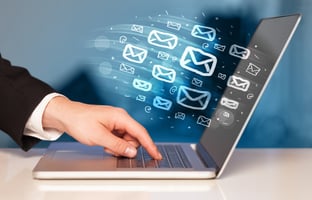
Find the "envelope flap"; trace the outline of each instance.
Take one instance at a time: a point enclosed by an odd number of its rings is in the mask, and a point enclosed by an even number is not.
[[[145,54],[148,52],[144,49],[136,46],[130,45],[132,44],[127,44],[125,48],[125,54],[129,55],[127,54],[129,54],[133,57],[138,57],[143,55],[141,54]]]
[[[210,119],[203,116],[201,116],[197,119],[201,122],[209,122],[210,120]]]
[[[170,75],[174,73],[175,71],[172,69],[167,68],[160,65],[155,65],[154,68],[158,75],[159,74],[166,75]]]
[[[245,80],[238,77],[232,77],[232,81],[236,84],[239,85],[243,85],[247,83]]]
[[[204,98],[209,97],[210,93],[207,91],[200,91],[189,88],[182,86],[181,87],[181,91],[189,100],[194,101],[198,101]]]
[[[215,34],[215,30],[213,28],[209,27],[201,26],[197,26],[195,30],[201,34]]]
[[[154,30],[150,33],[151,39],[152,40],[157,40],[161,42],[168,42],[174,39],[176,39],[176,36],[168,33],[159,32],[159,31]]]
[[[248,52],[249,50],[243,47],[241,47],[237,45],[233,44],[235,45],[232,45],[232,49],[233,53],[240,55],[244,54],[248,54]]]
[[[131,48],[130,49],[131,55],[135,56],[139,56],[143,54],[145,54],[145,50],[138,47],[133,47]]]
[[[191,59],[194,63],[196,65],[202,65],[207,63],[215,62],[216,58],[212,55],[208,53],[201,51],[201,50],[190,47],[188,47],[186,51],[190,55]]]

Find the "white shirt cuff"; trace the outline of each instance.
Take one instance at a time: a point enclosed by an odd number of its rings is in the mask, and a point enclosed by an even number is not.
[[[24,135],[34,137],[43,140],[53,141],[58,139],[63,133],[58,131],[55,129],[43,129],[42,124],[42,118],[46,107],[50,101],[51,100],[55,97],[59,96],[63,96],[63,95],[56,93],[51,93],[44,97],[42,101],[40,103],[35,109],[30,117],[27,122],[24,131]]]

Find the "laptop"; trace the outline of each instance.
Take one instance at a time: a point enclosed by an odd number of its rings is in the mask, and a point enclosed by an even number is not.
[[[138,149],[138,155],[134,159],[114,157],[105,153],[101,147],[92,147],[73,142],[56,142],[51,144],[44,155],[39,161],[33,170],[33,178],[38,179],[208,179],[219,178],[224,170],[243,132],[283,54],[296,29],[301,18],[300,14],[261,19],[247,47],[231,44],[222,49],[238,60],[236,69],[231,75],[227,74],[226,86],[219,101],[210,118],[202,118],[200,122],[208,124],[197,144],[183,143],[157,143],[164,159],[160,161],[153,160],[142,148]],[[206,37],[213,37],[214,32],[213,31]],[[194,94],[197,90],[188,88]],[[187,104],[193,108],[199,105]],[[201,107],[206,103],[202,102]],[[214,61],[212,56],[210,61]],[[178,27],[179,23],[174,26]]]

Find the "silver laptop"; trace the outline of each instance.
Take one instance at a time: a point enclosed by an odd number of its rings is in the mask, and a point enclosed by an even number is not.
[[[143,149],[139,148],[137,158],[117,158],[105,153],[101,147],[91,147],[76,143],[52,143],[44,155],[33,170],[33,178],[38,179],[210,179],[220,177],[254,110],[260,98],[283,54],[301,18],[299,14],[262,19],[259,24],[247,47],[235,44],[222,45],[216,46],[212,40],[208,44],[217,47],[219,51],[227,53],[237,60],[237,65],[231,74],[226,74],[225,87],[210,118],[203,117],[200,122],[207,125],[201,136],[200,140],[197,144],[181,143],[157,143],[164,159],[160,161],[153,160]],[[208,32],[197,32],[193,30],[192,34],[204,33],[199,37],[214,37],[213,28]],[[202,50],[197,49],[197,52],[210,56],[211,63],[215,57],[211,54],[206,53]],[[187,87],[183,87],[191,93],[195,94],[198,90]],[[199,104],[188,104],[189,107],[195,108]],[[207,79],[217,76],[217,73],[210,75]],[[177,24],[173,24],[175,28],[181,27]],[[206,103],[202,101],[200,105],[202,106]],[[210,66],[211,69],[218,66]],[[198,28],[208,28],[203,26]],[[188,64],[184,62],[179,64]]]

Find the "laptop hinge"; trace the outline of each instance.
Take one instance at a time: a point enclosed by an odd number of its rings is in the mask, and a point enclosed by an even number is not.
[[[217,172],[218,170],[219,172],[219,168],[216,163],[213,159],[205,149],[199,142],[196,146],[196,149],[197,153],[203,162],[206,166],[206,167],[211,168],[215,168]]]

